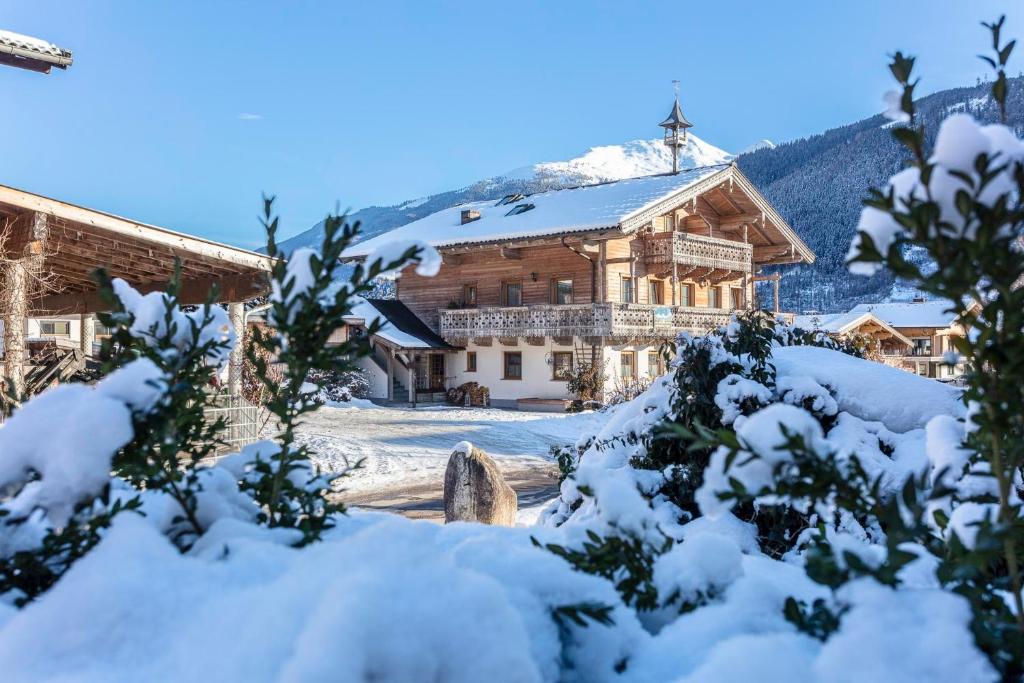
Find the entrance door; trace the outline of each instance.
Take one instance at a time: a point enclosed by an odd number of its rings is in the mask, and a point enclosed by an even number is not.
[[[445,354],[432,354],[430,357],[430,388],[433,390],[444,390],[445,380]]]

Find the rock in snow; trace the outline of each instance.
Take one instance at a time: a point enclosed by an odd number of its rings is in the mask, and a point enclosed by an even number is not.
[[[466,442],[460,442],[451,454],[445,474],[444,487],[445,522],[466,521],[505,526],[514,526],[517,509],[517,494],[505,481],[494,460],[483,451]]]

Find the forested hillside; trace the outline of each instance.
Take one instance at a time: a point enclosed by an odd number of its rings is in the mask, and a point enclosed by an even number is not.
[[[881,186],[904,162],[904,150],[892,139],[889,122],[880,114],[861,121],[806,138],[741,155],[738,160],[740,166],[818,255],[815,265],[785,269],[781,287],[783,308],[799,311],[812,309],[826,311],[845,310],[857,303],[885,298],[891,294],[893,280],[885,271],[869,278],[848,275],[843,261],[855,231],[862,201],[869,186]],[[946,90],[921,98],[918,109],[931,145],[942,117],[956,111],[965,111],[986,122],[996,122],[999,117],[998,109],[988,95],[992,84],[982,83],[976,86]],[[1010,79],[1009,123],[1019,135],[1024,129],[1024,94],[1021,89],[1022,78]]]

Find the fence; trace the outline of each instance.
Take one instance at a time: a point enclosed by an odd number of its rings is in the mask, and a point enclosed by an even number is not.
[[[204,409],[204,416],[210,423],[222,417],[226,423],[225,429],[221,436],[222,441],[226,442],[230,450],[237,450],[260,439],[260,408],[252,404],[240,396],[222,394],[215,397],[212,405]]]

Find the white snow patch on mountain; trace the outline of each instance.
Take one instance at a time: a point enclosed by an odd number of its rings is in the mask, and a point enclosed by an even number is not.
[[[621,144],[593,147],[580,156],[566,161],[544,162],[513,170],[497,178],[551,181],[570,181],[583,184],[611,181],[670,172],[672,168],[672,156],[669,148],[660,139],[650,140],[635,140]],[[680,154],[680,168],[685,169],[725,163],[733,159],[733,155],[691,134]]]
[[[741,155],[750,153],[764,149],[774,149],[777,145],[769,139],[762,139],[747,147],[740,152]]]

